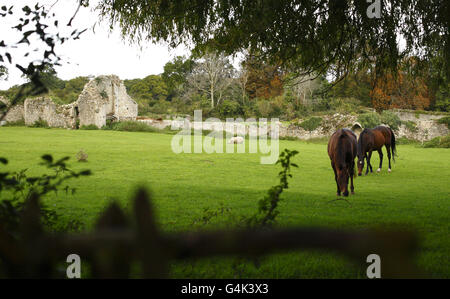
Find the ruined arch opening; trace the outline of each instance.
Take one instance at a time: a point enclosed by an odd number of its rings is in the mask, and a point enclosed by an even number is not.
[[[77,106],[74,107],[75,125],[75,129],[79,129],[80,125],[79,114],[79,107]]]

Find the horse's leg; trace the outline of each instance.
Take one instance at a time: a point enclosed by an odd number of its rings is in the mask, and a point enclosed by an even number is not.
[[[388,170],[389,174],[391,171],[391,156],[390,145],[386,145],[386,147],[388,158],[389,165]]]
[[[369,162],[370,168],[370,172],[373,172],[372,163],[370,161],[372,161],[372,151],[370,151],[369,155]]]
[[[367,175],[369,171],[370,160],[369,155],[370,157],[370,151],[369,151],[365,153],[366,162],[367,166],[366,164],[366,170],[365,175]]]
[[[354,187],[353,182],[354,170],[355,164],[353,160],[352,164],[350,176],[351,180],[351,194],[354,194]]]
[[[333,163],[331,163],[331,165],[333,169],[335,175],[335,179],[337,187],[337,191],[336,195],[339,196],[341,195],[339,185],[338,186],[337,173],[335,167]]]
[[[370,168],[370,172],[374,172],[372,170],[372,164],[370,164],[370,159],[372,159],[372,149],[371,151],[370,149],[369,154],[366,158],[367,163],[366,176],[369,172],[369,168]]]
[[[378,149],[378,151],[380,159],[379,167],[377,171],[378,172],[380,172],[382,167],[383,157],[382,149],[380,149],[382,148]]]

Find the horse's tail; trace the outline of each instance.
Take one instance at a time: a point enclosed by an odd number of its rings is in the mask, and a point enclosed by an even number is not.
[[[395,157],[397,153],[396,148],[396,141],[394,133],[392,129],[390,128],[389,128],[391,135],[391,151],[393,160],[395,163]]]

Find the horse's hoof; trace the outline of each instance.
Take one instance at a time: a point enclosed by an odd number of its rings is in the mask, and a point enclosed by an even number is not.
[[[340,193],[336,193],[336,197],[337,195],[338,197],[342,195]]]
[[[388,173],[391,173],[391,169],[388,169]]]
[[[381,168],[378,168],[377,171],[377,173],[380,173],[381,172]]]
[[[350,193],[353,195],[356,193],[353,191]]]

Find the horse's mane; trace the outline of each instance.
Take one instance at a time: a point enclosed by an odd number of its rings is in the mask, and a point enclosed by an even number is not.
[[[344,131],[342,131],[338,138],[337,143],[337,156],[336,154],[337,161],[335,161],[339,164],[345,164],[346,160],[346,152],[344,149],[343,143],[346,141],[346,137],[348,137]]]
[[[343,165],[343,166],[347,164],[347,159],[348,151],[351,147],[351,138],[350,136],[346,134],[344,130],[342,130],[341,134],[338,136],[337,145],[336,161],[334,162],[339,165]],[[357,169],[353,168],[353,176],[357,177],[356,176],[356,170]],[[348,172],[349,171],[351,169],[347,168]],[[349,175],[351,175],[350,172]]]

